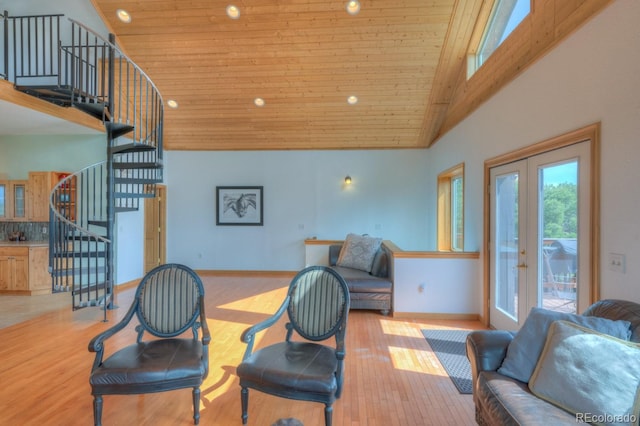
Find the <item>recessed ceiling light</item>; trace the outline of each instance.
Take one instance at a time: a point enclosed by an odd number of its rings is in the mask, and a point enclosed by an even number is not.
[[[118,19],[125,23],[130,23],[132,18],[131,17],[131,16],[126,10],[122,9],[118,9],[116,13],[117,13],[117,17],[120,18]]]
[[[178,107],[178,105],[177,101],[173,100],[174,99],[170,99],[167,101],[167,105],[171,108],[175,108],[174,109]]]
[[[358,14],[360,10],[360,5],[359,1],[355,0],[349,0],[346,5],[346,9],[349,14],[354,15]]]
[[[227,15],[232,19],[238,19],[240,15],[240,11],[239,8],[233,5],[229,5],[228,7],[227,5],[226,11]]]
[[[348,105],[354,105],[358,103],[358,99],[357,96],[353,95],[352,95],[347,98]]]
[[[254,99],[254,103],[257,107],[261,107],[265,105],[265,103],[264,99],[258,97]]]

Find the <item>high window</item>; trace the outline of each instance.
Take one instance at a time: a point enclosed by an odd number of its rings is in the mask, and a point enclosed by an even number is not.
[[[495,2],[475,57],[474,71],[480,67],[530,12],[530,0],[496,0]]]
[[[464,164],[460,164],[452,168],[441,173],[438,177],[438,251],[464,251]]]

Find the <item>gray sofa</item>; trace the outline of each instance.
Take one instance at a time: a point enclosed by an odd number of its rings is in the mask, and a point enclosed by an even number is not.
[[[335,270],[344,278],[349,288],[351,301],[351,309],[363,309],[380,310],[383,315],[388,315],[392,308],[392,302],[393,284],[390,276],[391,264],[391,256],[388,250],[382,245],[376,254],[370,274],[364,271],[346,267],[336,266],[342,244],[334,244],[329,246],[329,264]]]
[[[530,390],[527,384],[501,374],[497,371],[501,366],[506,355],[508,346],[515,336],[515,332],[496,330],[484,330],[470,333],[466,342],[467,356],[471,364],[473,387],[473,399],[475,406],[476,420],[479,425],[522,425],[529,424],[576,425],[576,416],[535,396]],[[615,320],[625,320],[631,323],[631,341],[640,343],[640,304],[628,301],[616,300],[602,300],[591,305],[582,315],[593,316]]]

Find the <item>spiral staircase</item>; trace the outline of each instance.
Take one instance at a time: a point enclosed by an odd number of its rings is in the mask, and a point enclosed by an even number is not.
[[[2,19],[3,70],[0,68],[0,77],[13,82],[15,89],[63,107],[74,107],[104,123],[107,141],[106,160],[89,166],[60,180],[51,193],[49,232],[49,267],[54,292],[69,291],[72,296],[73,309],[100,305],[106,312],[113,304],[115,254],[114,249],[116,214],[137,210],[141,199],[155,196],[155,185],[162,181],[163,102],[159,92],[147,75],[120,50],[112,34],[106,39],[82,24],[59,15],[48,15],[13,17],[4,12]]]

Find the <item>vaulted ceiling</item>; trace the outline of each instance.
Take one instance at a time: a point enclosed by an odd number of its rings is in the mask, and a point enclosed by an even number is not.
[[[256,0],[235,2],[240,11],[239,19],[230,19],[224,10],[234,0],[92,0],[121,47],[155,81],[165,101],[173,98],[180,107],[165,110],[165,148],[170,149],[208,150],[414,148],[429,146],[439,134],[453,85],[466,62],[466,50],[482,2],[457,0],[362,0],[359,13],[351,16],[346,9],[346,0]],[[130,24],[117,19],[117,9],[125,9],[132,17]],[[347,102],[348,96],[358,97],[355,106]],[[264,107],[255,106],[254,99],[264,99]]]
[[[85,0],[58,0],[54,2],[0,0],[0,4],[34,13],[63,13],[79,19],[74,13],[115,34],[118,46],[154,80],[165,100],[174,99],[179,108],[165,108],[164,147],[173,150],[364,149],[427,148],[551,48],[614,0],[532,0],[531,12],[483,66],[468,80],[467,59],[479,40],[495,0],[360,0],[360,12],[354,15],[346,11],[347,0],[224,0],[91,0],[95,10]],[[24,109],[10,107],[12,103],[98,131],[104,128],[76,110],[63,112],[59,108],[13,90],[9,82],[0,81],[0,136],[20,122],[35,123],[35,117],[22,118]],[[230,3],[238,7],[241,16],[234,20],[225,13]],[[132,17],[130,24],[117,19],[117,9],[125,9]],[[358,98],[353,106],[346,101],[351,95]],[[254,105],[256,97],[264,100],[264,106]],[[75,126],[69,133],[82,132]],[[43,124],[53,130],[53,124]]]

